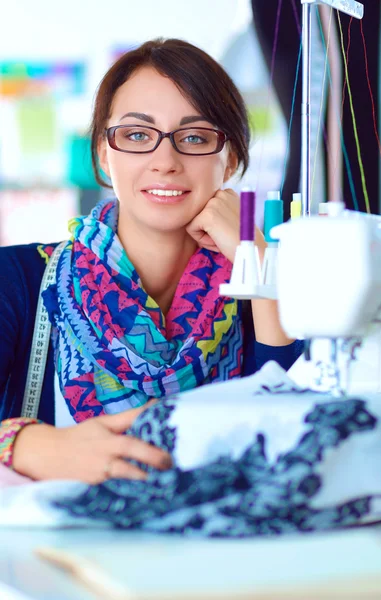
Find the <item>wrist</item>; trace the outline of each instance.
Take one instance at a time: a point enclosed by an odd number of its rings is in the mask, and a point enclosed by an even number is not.
[[[15,418],[7,419],[1,422],[0,433],[0,463],[9,468],[13,469],[13,456],[15,443],[18,436],[26,427],[40,422],[36,419],[20,417],[21,418]]]
[[[12,464],[11,468],[20,474],[25,476],[34,478],[33,471],[33,462],[36,455],[35,446],[40,446],[43,442],[45,436],[44,433],[49,433],[51,429],[55,429],[55,428],[40,421],[35,421],[37,422],[27,424],[27,426],[22,427],[16,435],[13,443],[12,460]]]
[[[256,340],[260,343],[271,346],[285,346],[291,344],[294,340],[289,338],[285,333],[280,322],[278,310],[278,303],[276,300],[268,299],[253,299],[251,300],[255,334]]]

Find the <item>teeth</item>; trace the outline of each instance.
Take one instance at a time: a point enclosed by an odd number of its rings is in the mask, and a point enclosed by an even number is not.
[[[184,193],[183,191],[179,190],[172,190],[152,189],[148,189],[147,192],[154,195],[163,196],[178,196]]]

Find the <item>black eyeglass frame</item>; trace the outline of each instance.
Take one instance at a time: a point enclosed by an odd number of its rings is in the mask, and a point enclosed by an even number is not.
[[[114,126],[105,129],[108,142],[111,148],[118,151],[133,154],[145,154],[155,151],[164,138],[169,138],[174,149],[181,154],[191,156],[203,156],[216,154],[222,151],[225,144],[229,138],[225,133],[217,129],[202,127],[193,127],[181,128],[168,132],[163,132],[153,127],[133,124],[126,124],[122,125]],[[126,150],[120,149],[115,142],[115,136],[116,130],[126,127],[132,127],[152,130],[159,134],[157,142],[151,150],[140,151]],[[217,148],[213,152],[201,153],[192,153],[184,152],[178,149],[175,142],[174,137],[175,134],[180,131],[191,131],[189,130],[205,131],[214,131],[217,135]]]

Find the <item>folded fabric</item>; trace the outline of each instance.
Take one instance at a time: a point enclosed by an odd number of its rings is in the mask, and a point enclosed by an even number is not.
[[[191,535],[241,537],[302,531],[315,531],[361,524],[381,520],[381,404],[378,396],[340,399],[298,388],[276,363],[268,363],[261,371],[250,377],[204,387],[161,401],[141,414],[128,433],[171,451],[175,467],[164,473],[149,469],[148,481],[111,480],[95,487],[71,482],[56,482],[39,484],[39,503],[44,502],[44,519],[49,511],[59,523],[106,525],[158,532],[179,532]],[[29,493],[25,511],[31,510],[33,494]],[[0,523],[4,523],[1,499],[4,489],[0,494]]]
[[[0,488],[7,486],[22,485],[32,481],[32,480],[17,473],[9,468],[5,466],[0,463]]]

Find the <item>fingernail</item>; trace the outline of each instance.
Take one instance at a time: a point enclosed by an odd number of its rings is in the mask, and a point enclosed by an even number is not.
[[[166,470],[167,469],[171,468],[173,465],[173,463],[171,458],[169,455],[165,455],[162,459],[161,463],[161,467]]]

